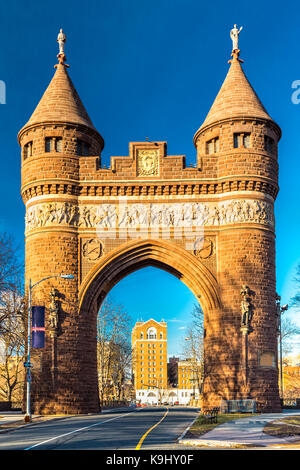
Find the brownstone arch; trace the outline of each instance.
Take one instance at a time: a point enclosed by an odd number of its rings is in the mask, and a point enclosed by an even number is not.
[[[207,268],[196,260],[189,252],[179,247],[175,247],[172,243],[160,240],[134,240],[125,243],[105,256],[89,273],[82,285],[79,294],[79,314],[83,323],[89,325],[89,339],[81,348],[81,354],[85,354],[85,344],[87,344],[89,357],[96,358],[96,349],[90,351],[91,343],[96,347],[95,327],[97,314],[105,297],[115,284],[129,274],[144,267],[151,266],[165,270],[179,279],[189,287],[203,308],[205,321],[212,316],[217,316],[221,308],[217,282]],[[85,380],[89,382],[90,387],[97,389],[97,363],[93,360],[89,365],[88,373]]]
[[[275,254],[275,231],[274,204],[278,191],[277,145],[281,135],[280,129],[266,111],[246,77],[240,63],[238,51],[234,51],[227,76],[205,120],[194,136],[195,164],[187,167],[184,155],[168,155],[166,142],[129,142],[129,156],[112,156],[109,168],[103,167],[101,159],[104,140],[91,121],[67,72],[64,55],[60,56],[54,76],[36,109],[18,136],[22,152],[22,196],[26,206],[25,229],[25,286],[50,275],[71,274],[75,277],[70,282],[58,277],[40,284],[33,290],[33,304],[46,306],[46,344],[44,349],[33,352],[32,391],[32,412],[37,413],[86,413],[100,410],[97,383],[95,325],[97,312],[103,299],[115,283],[131,272],[150,265],[165,269],[183,281],[199,300],[204,311],[205,345],[204,405],[220,405],[220,399],[254,398],[265,411],[280,410],[278,386]],[[56,291],[56,304],[50,303],[50,290],[54,287]],[[55,314],[57,322],[50,321]]]
[[[217,282],[208,269],[192,255],[187,251],[179,247],[175,247],[172,243],[161,240],[145,240],[133,240],[125,243],[105,256],[89,273],[82,284],[79,294],[79,307],[82,312],[89,312],[95,307],[98,312],[102,301],[115,284],[129,274],[144,267],[150,266],[157,267],[166,271],[178,278],[190,289],[201,304],[205,311],[215,311],[221,308]]]

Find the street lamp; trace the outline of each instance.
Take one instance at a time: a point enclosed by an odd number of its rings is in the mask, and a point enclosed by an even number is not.
[[[31,386],[31,374],[30,369],[33,365],[30,363],[31,349],[31,292],[33,288],[42,282],[48,279],[55,278],[72,279],[75,277],[72,275],[67,275],[63,274],[61,275],[54,275],[48,276],[40,280],[33,284],[31,283],[31,279],[29,279],[28,303],[28,324],[27,347],[27,360],[24,364],[25,368],[27,368],[27,375],[26,379],[27,385],[26,408],[26,413],[24,417],[24,422],[31,422],[32,419],[31,414],[30,402]]]
[[[280,304],[281,297],[277,294],[276,295],[276,305],[277,309],[278,329],[279,339],[280,359],[280,382],[281,396],[283,400],[283,376],[282,357],[282,329],[281,316],[284,312],[288,310],[288,304],[286,304],[282,306]]]

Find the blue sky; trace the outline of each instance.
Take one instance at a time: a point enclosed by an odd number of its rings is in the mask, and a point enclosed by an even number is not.
[[[189,163],[195,162],[196,154],[193,144],[193,135],[203,121],[227,73],[231,47],[229,32],[234,23],[244,26],[240,36],[240,48],[246,74],[270,114],[281,127],[283,134],[279,147],[280,190],[276,203],[277,288],[285,304],[293,292],[293,277],[295,268],[300,259],[299,234],[299,199],[300,141],[299,136],[300,106],[292,103],[292,83],[300,78],[300,63],[299,50],[300,38],[299,21],[300,7],[298,2],[291,1],[283,7],[282,2],[254,1],[226,1],[202,2],[194,0],[126,0],[103,1],[99,0],[73,1],[12,1],[0,3],[0,79],[6,83],[6,104],[0,106],[1,172],[0,199],[0,229],[12,233],[23,254],[24,230],[24,207],[20,195],[20,152],[17,141],[17,133],[29,118],[53,75],[58,50],[56,40],[59,28],[63,27],[67,37],[66,51],[70,75],[94,124],[105,139],[104,163],[108,164],[111,155],[128,155],[128,142],[147,139],[168,141],[168,154],[185,154]],[[160,278],[156,296],[162,307],[157,315],[177,319],[191,305],[185,289],[175,288],[178,302],[166,304],[162,287],[168,276],[155,272],[153,283]],[[131,297],[124,280],[119,298],[133,309]],[[137,303],[133,310],[142,312],[143,306]],[[138,283],[139,273],[132,275]]]

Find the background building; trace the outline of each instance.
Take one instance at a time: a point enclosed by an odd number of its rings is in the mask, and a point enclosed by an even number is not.
[[[132,333],[132,367],[134,386],[137,393],[137,397],[149,398],[149,403],[155,403],[163,400],[163,392],[167,387],[167,326],[166,322],[158,322],[151,319],[145,322],[137,322],[134,327]],[[139,391],[144,391],[149,389],[149,393],[141,395]]]
[[[172,387],[176,388],[178,385],[178,366],[179,358],[174,356],[169,358],[169,361],[167,365],[168,383],[170,387]]]

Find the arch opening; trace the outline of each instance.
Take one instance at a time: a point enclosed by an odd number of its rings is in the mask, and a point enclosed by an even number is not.
[[[207,313],[220,307],[217,283],[215,279],[206,267],[201,264],[198,259],[184,249],[164,241],[147,240],[145,241],[134,241],[116,249],[103,258],[101,262],[92,269],[83,282],[79,295],[80,305],[80,316],[83,323],[88,319],[89,326],[96,319],[103,303],[109,293],[121,280],[135,272],[147,267],[158,268],[167,272],[183,282],[194,295],[195,299],[201,306],[204,312]],[[139,337],[139,341],[163,341],[164,335],[151,324]],[[168,399],[168,392],[159,393],[159,386],[156,382],[157,390],[156,399],[162,401]],[[171,400],[176,401],[174,395]],[[189,400],[192,395],[188,395]]]

